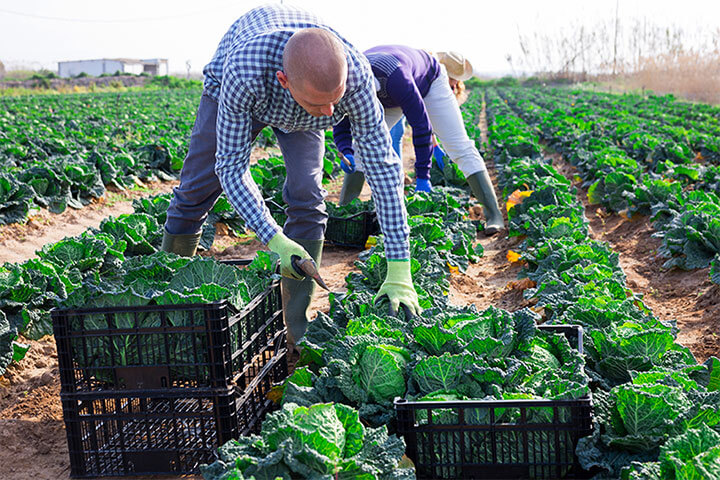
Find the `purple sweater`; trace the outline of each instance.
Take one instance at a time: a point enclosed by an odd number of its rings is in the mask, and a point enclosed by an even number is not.
[[[384,45],[371,48],[364,52],[371,65],[373,73],[380,84],[380,89],[377,93],[379,100],[385,108],[401,108],[413,131],[413,143],[416,156],[415,169],[417,178],[429,179],[432,154],[432,127],[422,98],[427,94],[433,81],[438,77],[440,69],[438,61],[427,53],[421,50],[399,45]],[[349,120],[346,118],[334,127],[333,135],[338,150],[344,154],[354,155]]]

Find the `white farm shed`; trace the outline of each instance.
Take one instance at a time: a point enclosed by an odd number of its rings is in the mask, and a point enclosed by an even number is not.
[[[113,74],[116,72],[134,74],[140,74],[144,72],[150,75],[168,75],[168,59],[139,59],[117,58],[115,59],[106,59],[84,60],[58,62],[58,75],[64,78],[73,77],[83,73],[92,76],[99,76],[103,74]]]

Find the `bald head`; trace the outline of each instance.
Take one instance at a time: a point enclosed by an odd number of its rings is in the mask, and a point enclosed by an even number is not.
[[[329,93],[335,91],[344,84],[347,74],[347,63],[342,43],[332,32],[317,28],[309,28],[300,30],[292,35],[285,46],[283,53],[283,70],[289,82],[301,88],[309,87],[316,91]]]

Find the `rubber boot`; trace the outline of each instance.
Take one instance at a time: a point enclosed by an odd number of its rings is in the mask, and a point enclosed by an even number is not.
[[[504,220],[501,212],[498,206],[497,198],[490,178],[487,170],[483,170],[467,177],[467,180],[475,197],[479,200],[483,208],[486,220],[484,232],[487,237],[495,234],[504,229]]]
[[[190,257],[195,255],[201,237],[202,231],[192,234],[171,234],[163,227],[163,236],[161,250],[166,252],[173,253],[183,256]]]
[[[284,277],[281,282],[282,292],[282,300],[284,319],[288,333],[288,347],[290,351],[294,350],[296,343],[305,333],[309,319],[308,314],[309,307],[315,290],[316,284],[313,279],[308,277],[302,280],[296,280]],[[323,240],[292,239],[301,245],[311,256],[319,268],[322,256]]]
[[[356,171],[345,175],[340,195],[338,204],[342,206],[346,205],[356,198],[358,198],[363,188],[365,181],[364,173],[360,171]]]

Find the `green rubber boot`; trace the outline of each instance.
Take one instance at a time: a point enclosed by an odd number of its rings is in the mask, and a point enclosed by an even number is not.
[[[192,234],[171,234],[163,227],[163,236],[161,250],[166,252],[173,253],[183,256],[190,257],[195,255],[201,237],[202,231]]]
[[[297,341],[304,335],[309,320],[308,316],[310,304],[315,290],[316,284],[313,279],[308,277],[302,280],[296,280],[284,277],[281,282],[282,292],[282,300],[284,319],[288,333],[288,341],[289,349],[294,349]],[[319,268],[322,256],[323,240],[292,239],[302,246],[311,256]]]
[[[346,205],[356,198],[358,198],[363,188],[365,181],[364,172],[357,171],[345,175],[340,195],[338,204],[342,206]]]
[[[483,170],[467,177],[467,180],[475,197],[481,202],[486,219],[486,223],[484,232],[487,237],[495,234],[504,229],[504,220],[501,212],[498,206],[497,198],[487,170]]]

